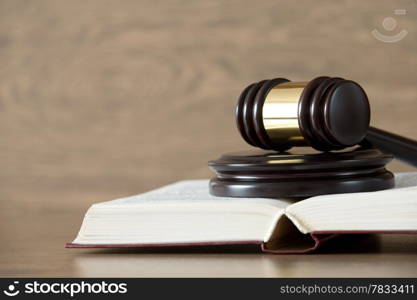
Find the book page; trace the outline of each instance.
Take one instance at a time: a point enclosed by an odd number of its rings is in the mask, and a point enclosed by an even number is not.
[[[396,175],[396,187],[392,189],[373,192],[327,195],[314,197],[294,204],[286,208],[285,214],[297,227],[301,232],[305,233],[317,231],[417,231],[417,185],[417,173],[406,173]]]
[[[155,203],[159,204],[170,203],[179,203],[196,204],[200,202],[211,203],[218,203],[222,202],[227,203],[252,203],[272,205],[276,207],[284,208],[295,201],[283,199],[254,198],[220,197],[213,196],[209,194],[209,180],[187,180],[171,184],[145,193],[133,196],[95,204],[95,206],[121,205],[136,204],[150,204]]]

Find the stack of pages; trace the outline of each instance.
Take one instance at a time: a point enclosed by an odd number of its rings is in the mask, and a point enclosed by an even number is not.
[[[222,245],[239,244],[257,244],[263,252],[282,253],[300,253],[314,251],[326,240],[336,235],[347,233],[417,233],[417,173],[396,174],[396,185],[394,189],[374,192],[326,195],[313,197],[300,201],[283,199],[245,198],[227,198],[210,196],[208,190],[208,180],[192,180],[179,182],[139,195],[96,204],[91,207],[86,214],[78,235],[72,243],[66,245],[70,248],[154,247],[165,246]]]

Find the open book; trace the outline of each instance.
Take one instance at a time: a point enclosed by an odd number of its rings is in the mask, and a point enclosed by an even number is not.
[[[208,180],[198,180],[182,181],[139,195],[96,204],[91,207],[86,214],[78,235],[72,243],[66,245],[71,248],[145,247],[244,244],[258,244],[263,252],[284,253],[299,253],[313,251],[324,241],[338,234],[349,233],[417,233],[417,173],[396,174],[396,188],[375,192],[327,195],[313,197],[298,202],[284,199],[238,198],[226,198],[210,196],[208,192]]]

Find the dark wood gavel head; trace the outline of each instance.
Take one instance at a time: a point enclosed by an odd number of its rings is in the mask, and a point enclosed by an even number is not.
[[[247,143],[259,148],[283,151],[295,146],[310,146],[320,151],[338,150],[358,144],[363,140],[367,133],[370,121],[370,109],[367,95],[360,85],[355,82],[335,77],[318,77],[309,82],[291,82],[286,79],[280,78],[265,80],[249,85],[240,95],[236,109],[236,117],[238,129]]]

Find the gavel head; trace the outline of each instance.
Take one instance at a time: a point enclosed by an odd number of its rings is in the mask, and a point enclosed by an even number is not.
[[[249,85],[240,95],[236,109],[236,117],[238,129],[247,143],[260,148],[283,151],[295,146],[310,146],[320,151],[338,150],[355,145],[362,141],[366,134],[369,127],[370,117],[370,109],[368,99],[366,94],[360,85],[352,81],[334,77],[318,77],[309,82],[291,82],[286,79],[280,78],[265,80]]]

